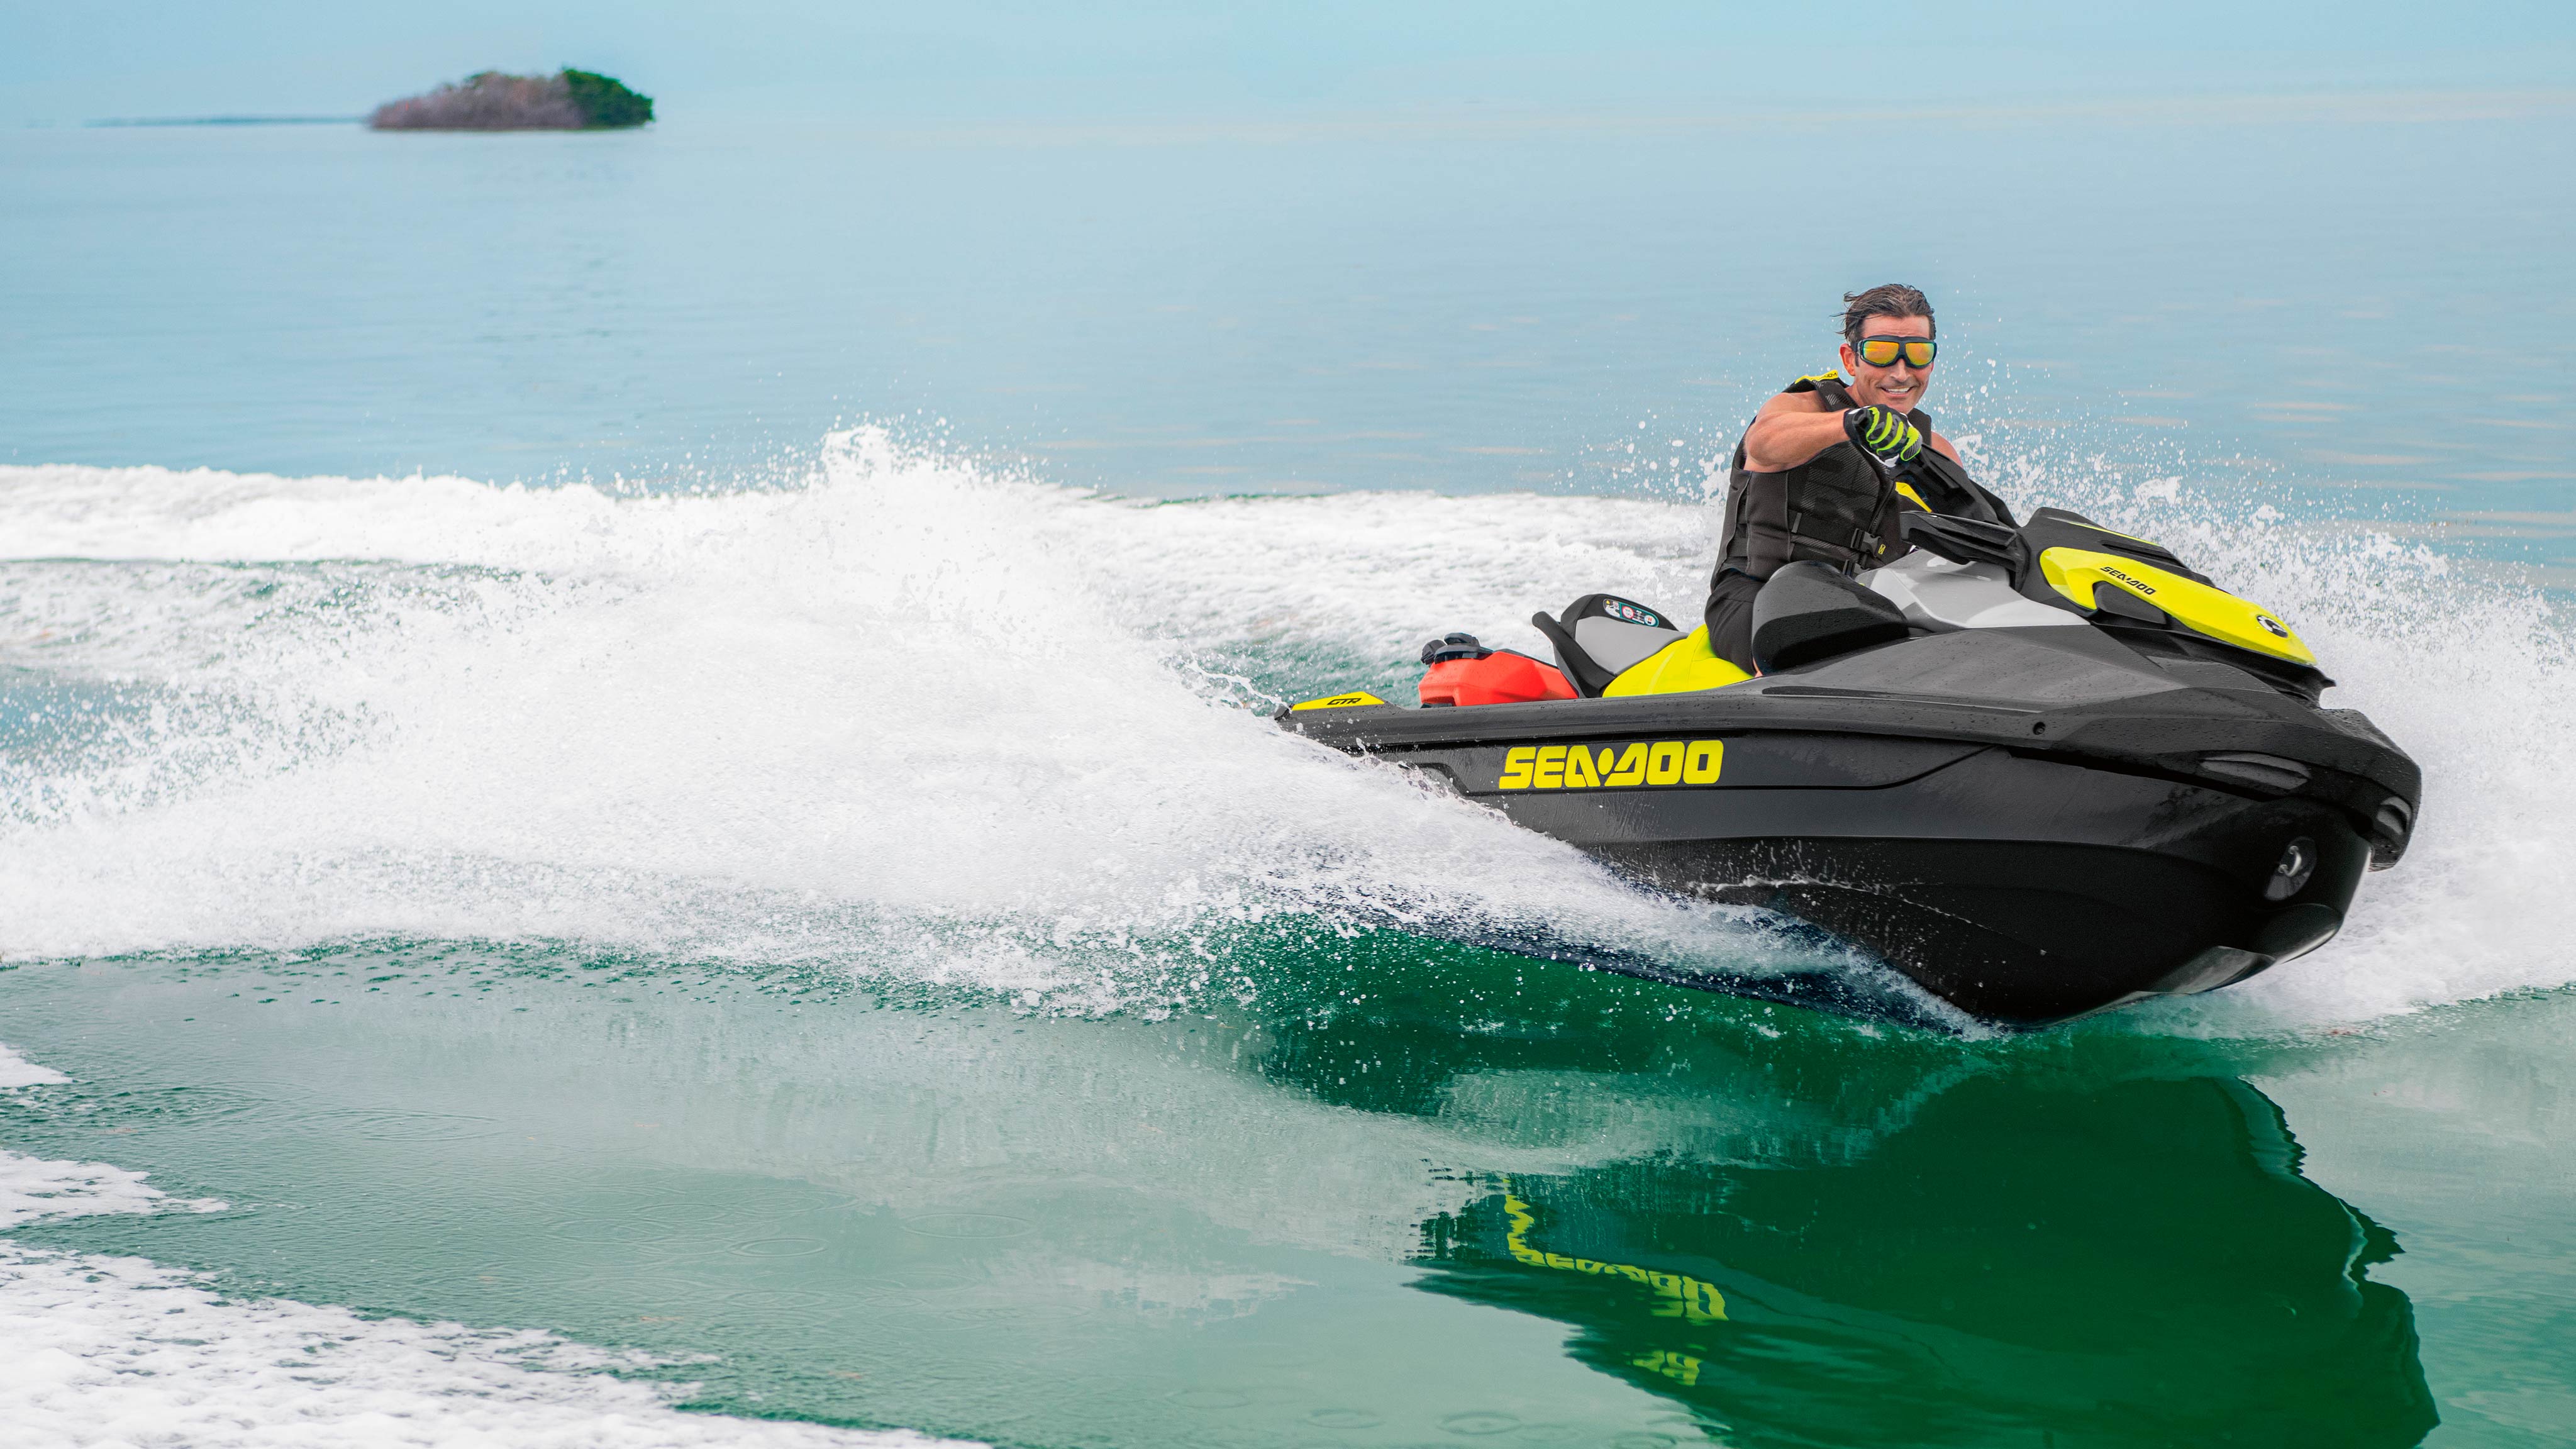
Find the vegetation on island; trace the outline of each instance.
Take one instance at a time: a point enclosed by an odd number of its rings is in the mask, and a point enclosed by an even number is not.
[[[565,67],[560,74],[570,91],[573,101],[582,110],[589,128],[624,128],[644,125],[654,119],[652,98],[637,93],[612,76]]]
[[[653,101],[610,76],[567,67],[553,76],[515,76],[496,71],[481,72],[461,82],[444,83],[429,93],[383,104],[368,119],[373,129],[458,130],[483,131],[609,129],[641,126],[653,120]]]

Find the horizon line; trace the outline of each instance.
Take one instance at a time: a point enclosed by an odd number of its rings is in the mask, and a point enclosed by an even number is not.
[[[1283,109],[1260,115],[1066,116],[998,119],[843,116],[789,108],[765,112],[718,109],[700,114],[719,122],[762,119],[802,123],[841,118],[907,140],[1151,143],[1193,139],[1284,140],[1406,132],[1435,135],[1546,131],[1682,131],[1768,125],[1817,114],[1806,102],[1774,97],[1707,109],[1631,106],[1517,105],[1509,102],[1465,101],[1306,111]],[[2369,108],[2352,119],[2413,122],[2502,119],[2576,109],[2576,87],[2423,88],[2376,87],[2251,91],[2178,91],[1984,101],[1941,98],[1831,114],[1850,121],[1990,121],[2065,119],[2192,119],[2224,114],[2238,120],[2308,119]],[[18,129],[58,129],[363,124],[368,115],[222,115],[100,118],[75,121],[22,119]]]
[[[79,128],[106,128],[212,126],[301,125],[358,123],[366,120],[366,116],[258,115],[217,115],[192,117],[139,117],[94,119],[75,123]],[[29,123],[34,126],[42,126],[48,123]]]

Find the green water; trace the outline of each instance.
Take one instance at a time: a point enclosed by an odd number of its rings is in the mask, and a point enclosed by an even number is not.
[[[480,1325],[546,1324],[586,1341],[680,1359],[697,1408],[1044,1444],[2408,1445],[2564,1443],[2575,1316],[2567,991],[2448,1009],[2359,1031],[2230,1042],[2148,1035],[2119,1020],[2025,1040],[1962,1042],[1381,933],[1280,954],[1252,1004],[1156,1021],[1033,1016],[975,997],[876,998],[829,979],[409,948],[23,966],[0,972],[12,1044],[80,1080],[0,1098],[0,1126],[20,1151],[146,1168],[168,1190],[221,1188],[229,1212],[79,1220],[20,1232],[27,1244],[133,1254],[213,1272],[223,1288]]]

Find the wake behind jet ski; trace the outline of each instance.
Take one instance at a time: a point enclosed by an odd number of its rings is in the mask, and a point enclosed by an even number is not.
[[[1759,586],[1750,630],[1757,675],[1711,653],[1706,626],[1685,634],[1660,609],[1602,594],[1533,621],[1554,647],[1553,664],[1451,635],[1427,648],[1421,708],[1400,708],[1362,690],[1299,703],[1279,712],[1283,726],[1333,747],[1414,767],[1653,886],[1799,917],[1873,952],[1939,998],[2001,1024],[2044,1025],[2150,996],[2211,991],[2319,947],[2338,931],[2365,869],[2393,866],[2407,847],[2422,787],[2417,765],[2359,712],[2319,707],[2329,680],[2283,620],[2221,589],[2159,545],[2102,528],[2071,512],[2042,508],[2024,524],[1908,511],[1897,525],[1911,552],[1854,576],[1822,562],[1788,562]]]

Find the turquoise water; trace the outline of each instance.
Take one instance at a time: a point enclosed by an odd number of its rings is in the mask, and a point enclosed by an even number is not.
[[[2569,301],[2554,275],[2572,118],[2549,105],[2336,99],[1898,118],[1921,189],[1865,216],[1811,134],[1750,123],[1514,118],[926,133],[664,127],[617,137],[388,137],[337,127],[15,131],[0,149],[0,1044],[0,1410],[49,1442],[224,1442],[327,1410],[356,1442],[406,1423],[519,1437],[580,1423],[601,1442],[874,1442],[884,1428],[1015,1445],[2561,1444],[2576,1436],[2570,949],[2553,916],[2576,837],[2568,715]],[[1310,752],[1261,717],[1280,698],[1352,682],[1404,690],[1421,638],[1454,627],[1535,647],[1518,620],[1603,587],[1688,609],[1709,567],[1708,468],[1764,393],[1825,359],[1836,293],[1895,275],[1934,292],[1948,348],[1930,405],[1997,487],[2150,532],[2288,618],[2428,774],[2423,830],[2330,948],[2229,993],[2000,1040],[1914,1001],[1859,1019],[1633,981],[1568,963],[1639,955],[1732,975],[1820,971],[1883,994],[1866,966],[1779,922],[1653,896],[1398,775]]]
[[[16,202],[0,225],[18,265],[0,283],[10,359],[0,438],[6,459],[367,476],[423,470],[493,481],[586,477],[672,488],[794,475],[830,426],[894,420],[974,456],[1039,458],[1045,479],[1143,496],[1396,487],[1623,492],[1669,480],[1678,437],[1688,494],[1761,396],[1830,358],[1830,318],[1857,277],[1905,276],[1934,293],[1952,349],[1935,412],[2005,451],[2319,491],[2314,511],[2440,529],[2471,551],[2563,566],[2570,557],[2568,413],[2546,380],[2576,363],[2576,308],[2556,275],[2564,192],[2529,182],[2576,162],[2576,116],[2560,101],[2325,100],[1884,120],[1918,182],[1880,213],[1842,221],[1855,182],[1791,128],[1610,118],[897,133],[751,126],[572,137],[383,136],[341,127],[24,131],[0,136]]]

